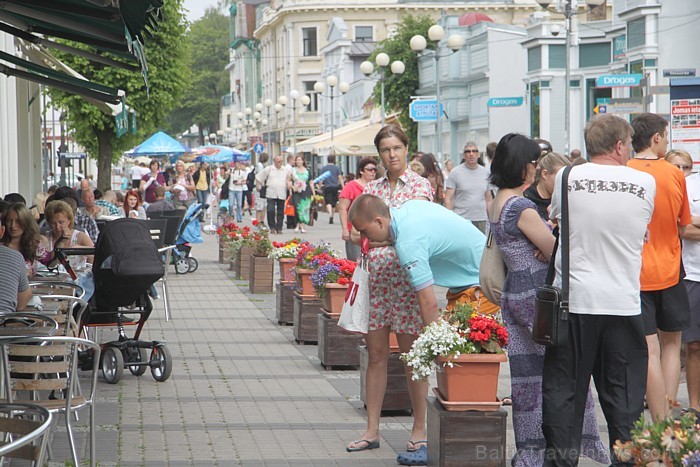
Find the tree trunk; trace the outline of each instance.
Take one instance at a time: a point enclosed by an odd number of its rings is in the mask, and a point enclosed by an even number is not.
[[[113,155],[113,149],[111,143],[111,129],[108,128],[104,130],[94,130],[98,140],[98,159],[97,163],[98,169],[98,189],[104,193],[106,191],[112,189],[111,174]]]

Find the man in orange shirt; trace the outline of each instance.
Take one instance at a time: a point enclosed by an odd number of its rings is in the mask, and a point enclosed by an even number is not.
[[[669,401],[675,401],[679,384],[680,366],[681,331],[689,325],[690,314],[688,296],[681,279],[681,246],[680,237],[691,220],[685,180],[682,172],[664,159],[668,144],[668,122],[656,114],[646,113],[636,117],[632,123],[634,131],[632,144],[637,156],[626,164],[632,168],[649,173],[655,178],[657,188],[654,203],[655,208],[648,228],[649,238],[642,251],[641,292],[642,307],[648,351],[647,400],[652,417],[656,420],[663,418],[669,413]]]

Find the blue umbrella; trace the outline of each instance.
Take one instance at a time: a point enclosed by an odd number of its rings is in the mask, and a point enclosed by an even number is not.
[[[219,163],[243,161],[250,161],[250,153],[241,151],[234,148],[217,145],[206,145],[196,149],[189,153],[181,156],[178,158],[186,162],[196,162]]]
[[[150,137],[145,141],[134,149],[132,153],[132,157],[141,156],[167,156],[178,155],[190,152],[190,149],[165,133],[160,131]]]

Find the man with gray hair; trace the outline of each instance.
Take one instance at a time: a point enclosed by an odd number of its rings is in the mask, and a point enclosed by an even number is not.
[[[630,440],[630,430],[643,412],[647,370],[647,351],[640,299],[640,274],[642,266],[642,249],[645,243],[648,225],[653,214],[656,183],[651,175],[625,166],[630,158],[633,129],[628,122],[613,115],[600,115],[589,121],[584,131],[584,139],[591,163],[571,167],[567,183],[570,297],[568,305],[567,338],[565,344],[545,349],[543,376],[543,431],[546,441],[545,466],[576,466],[580,455],[588,455],[580,450],[586,398],[592,375],[608,426],[612,465],[634,465],[630,454],[616,458],[613,445]],[[562,221],[562,176],[565,170],[557,173],[551,204],[550,219],[558,223]],[[560,239],[555,262],[556,270],[555,287],[562,284],[562,253]]]
[[[473,223],[482,233],[486,233],[487,221],[487,212],[493,199],[489,186],[489,171],[479,164],[479,150],[477,144],[471,140],[464,145],[463,158],[463,163],[452,170],[445,184],[445,195],[444,206]]]

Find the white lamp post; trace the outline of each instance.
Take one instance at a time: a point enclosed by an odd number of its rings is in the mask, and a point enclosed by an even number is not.
[[[435,75],[437,108],[436,129],[436,150],[438,160],[442,160],[441,143],[442,137],[441,120],[442,116],[440,86],[439,58],[440,58],[438,46],[440,41],[444,38],[445,32],[442,26],[435,24],[429,28],[428,33],[429,40],[435,44],[435,50],[433,51]],[[414,35],[411,39],[409,44],[412,50],[418,53],[423,52],[427,47],[427,42],[424,36],[418,35]],[[463,46],[465,41],[463,36],[456,34],[448,36],[448,47],[453,53],[459,51]]]
[[[270,137],[271,136],[270,129],[270,114],[273,103],[271,99],[265,99],[264,103],[265,109],[266,107],[267,118],[263,120],[263,126],[267,126],[267,149],[272,155],[272,151]]]
[[[557,11],[561,13],[565,16],[565,91],[564,109],[565,154],[570,154],[570,136],[571,132],[570,125],[570,83],[571,67],[570,63],[571,45],[571,19],[576,13],[577,6],[579,0],[563,0],[557,7]],[[580,0],[586,4],[590,8],[603,4],[605,0]],[[537,2],[542,8],[547,9],[555,2],[552,0],[537,0]],[[553,25],[550,30],[554,36],[559,35],[559,26]]]
[[[386,112],[385,109],[385,83],[386,67],[389,65],[390,59],[389,55],[385,53],[378,53],[375,60],[380,72],[381,90],[381,119],[382,127],[385,123]],[[400,75],[404,73],[405,69],[405,64],[401,61],[398,60],[391,63],[390,69],[393,75]],[[369,61],[363,61],[360,66],[360,71],[367,76],[371,75],[374,71],[374,65]]]
[[[296,144],[297,140],[296,129],[296,112],[297,108],[301,108],[305,107],[310,103],[310,99],[307,95],[301,96],[300,100],[302,105],[298,107],[295,104],[300,96],[300,92],[293,88],[290,92],[290,97],[292,100],[292,111],[293,133],[293,154],[296,155]],[[280,97],[280,102],[283,106],[287,101],[285,96],[284,103]]]

